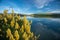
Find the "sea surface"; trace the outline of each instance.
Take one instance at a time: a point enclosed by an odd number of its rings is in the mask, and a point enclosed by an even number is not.
[[[60,40],[60,18],[37,18],[31,17],[27,17],[28,20],[32,20],[31,29],[31,31],[35,33],[35,35],[39,35],[40,33],[40,36],[38,40]]]

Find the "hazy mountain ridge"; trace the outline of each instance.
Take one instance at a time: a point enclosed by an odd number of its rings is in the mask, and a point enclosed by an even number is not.
[[[26,15],[28,14],[23,14],[17,13],[19,14],[15,13],[13,14],[17,15],[15,14],[22,16],[27,16],[38,17],[51,17],[56,18],[60,18],[60,13],[44,13],[46,14],[40,13],[32,14]],[[4,14],[2,13],[0,13],[0,14]],[[12,13],[7,13],[10,14]]]

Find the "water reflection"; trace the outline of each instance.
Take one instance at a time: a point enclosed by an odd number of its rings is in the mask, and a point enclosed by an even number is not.
[[[60,40],[60,18],[38,18],[28,17],[27,16],[28,20],[32,20],[32,24],[31,29],[36,35],[40,34],[40,39],[38,40]]]

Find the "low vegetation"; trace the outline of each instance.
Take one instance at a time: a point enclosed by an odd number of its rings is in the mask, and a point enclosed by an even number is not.
[[[8,10],[4,10],[4,13],[2,14],[0,14],[0,40],[38,40],[38,39],[40,35],[37,36],[33,34],[35,33],[31,32],[31,25],[32,21],[27,20],[26,16],[23,16],[25,17],[21,19],[21,17],[20,16],[16,14],[17,15],[14,15],[14,11],[13,9],[11,14],[8,14]]]

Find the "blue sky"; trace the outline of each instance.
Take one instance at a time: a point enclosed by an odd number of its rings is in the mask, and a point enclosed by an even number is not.
[[[22,13],[26,14],[29,13],[27,14],[36,13],[48,13],[46,12],[51,13],[60,13],[60,0],[0,0],[0,13],[3,12],[4,9],[10,10],[8,12],[10,13],[11,12],[11,8],[13,8],[16,13]]]

